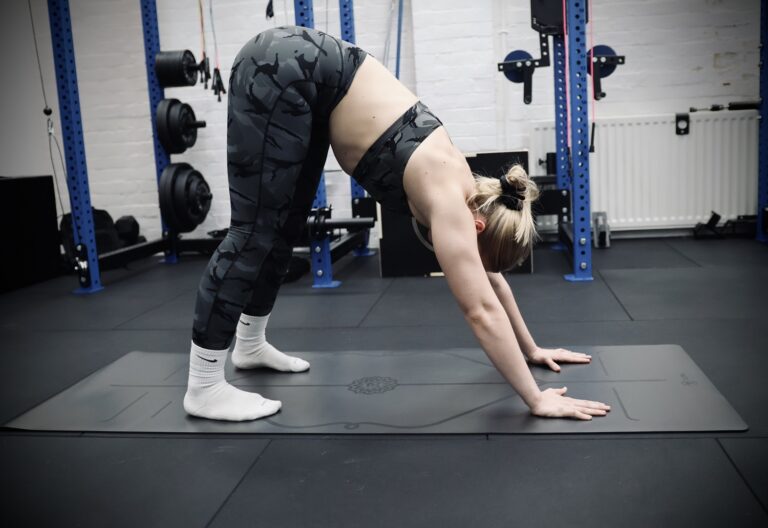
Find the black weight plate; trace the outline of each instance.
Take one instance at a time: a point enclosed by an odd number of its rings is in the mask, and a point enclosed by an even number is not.
[[[174,210],[179,221],[179,232],[187,232],[193,230],[198,224],[197,219],[194,214],[190,211],[190,198],[188,195],[188,189],[191,182],[192,176],[196,171],[190,166],[179,172],[173,183],[172,194],[173,198]]]
[[[176,99],[162,99],[157,107],[156,114],[156,122],[158,139],[168,154],[177,154],[185,152],[186,148],[179,136],[180,134],[177,127],[172,118],[176,112],[174,109],[178,108],[182,103]]]
[[[194,112],[191,106],[185,103],[182,103],[172,108],[170,116],[172,125],[180,131],[179,138],[179,145],[183,144],[185,148],[191,148],[196,143],[197,135],[197,128],[193,125],[196,119]]]
[[[190,206],[190,212],[194,215],[197,220],[198,224],[204,220],[210,208],[212,195],[211,197],[210,189],[207,183],[199,172],[195,171],[192,175],[191,182],[188,187],[187,194]]]
[[[180,50],[178,51],[171,51],[159,52],[155,58],[155,71],[159,82],[162,87],[172,87],[191,86],[196,84],[198,75],[197,64],[194,56],[190,50]]]
[[[170,230],[175,230],[175,226],[172,223],[172,212],[170,204],[169,191],[169,183],[172,183],[175,166],[174,164],[170,164],[162,171],[158,184],[158,189],[159,203],[162,220]]]
[[[157,106],[155,114],[155,120],[158,139],[165,150],[168,151],[170,133],[168,127],[167,115],[170,105],[173,100],[169,99],[162,99]]]
[[[161,214],[166,225],[170,231],[178,232],[178,226],[179,222],[175,213],[173,206],[173,197],[172,190],[178,168],[180,164],[169,164],[162,173],[159,185],[159,198]]]
[[[158,105],[156,113],[156,118],[158,138],[166,151],[170,154],[179,154],[185,151],[187,147],[184,141],[183,134],[183,128],[178,118],[179,110],[184,105],[178,99],[163,99]]]
[[[177,233],[182,231],[183,224],[177,213],[174,197],[174,192],[175,184],[179,174],[192,168],[188,163],[172,163],[165,168],[161,175],[159,186],[159,200],[161,212],[163,219],[170,230]]]

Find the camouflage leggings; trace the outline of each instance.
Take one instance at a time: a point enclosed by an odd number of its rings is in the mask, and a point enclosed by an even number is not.
[[[230,345],[240,314],[265,315],[271,312],[279,288],[285,276],[293,245],[305,225],[329,149],[328,119],[332,110],[345,94],[366,54],[361,49],[318,31],[297,27],[285,27],[267,30],[245,45],[236,58],[231,71],[228,101],[227,160],[231,207],[231,224],[227,235],[213,255],[199,285],[195,309],[193,340],[200,347],[222,350]]]

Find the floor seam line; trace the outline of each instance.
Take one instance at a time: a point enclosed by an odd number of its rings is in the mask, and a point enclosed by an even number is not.
[[[131,322],[153,310],[161,307],[167,304],[176,300],[184,295],[188,294],[189,292],[185,290],[185,291],[157,305],[153,306],[130,318],[111,328],[111,330],[117,330],[121,327]]]
[[[603,275],[601,270],[597,269],[599,270],[595,270],[607,288],[619,304],[631,322],[635,320],[619,298]]]
[[[222,502],[206,524],[204,528],[208,528],[214,522],[215,518],[219,515],[234,493],[242,483],[273,442],[271,438],[265,447],[261,451],[243,474],[234,487],[230,491],[226,498]]]
[[[362,326],[365,321],[384,296],[389,290],[395,282],[394,278],[381,293],[374,303],[371,306],[366,313],[359,322],[354,328],[363,328]]]
[[[704,266],[686,255],[678,249],[673,246],[667,241],[663,241],[664,246],[665,245],[681,256],[685,259],[693,263],[696,267],[703,268],[704,268]]]
[[[768,505],[764,504],[760,497],[755,491],[725,448],[725,447],[720,440],[720,438],[715,438],[716,441],[736,472],[742,480],[750,492],[756,500],[766,514],[768,514]]]

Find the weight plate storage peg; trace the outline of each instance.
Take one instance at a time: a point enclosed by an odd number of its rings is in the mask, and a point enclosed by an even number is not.
[[[168,165],[161,175],[159,186],[161,214],[169,229],[176,233],[189,232],[203,222],[210,209],[212,195],[209,187],[202,174],[186,163],[173,163]]]
[[[195,144],[197,137],[197,129],[206,126],[205,121],[198,121],[191,106],[176,99],[164,99],[159,102],[156,111],[156,122],[158,138],[165,149],[170,154],[178,154],[182,153]]]
[[[511,68],[504,70],[505,77],[510,81],[514,83],[520,83],[524,82],[524,77],[523,68],[526,64],[533,60],[531,54],[523,50],[514,50],[507,55],[504,60],[505,63],[515,63],[516,68]]]
[[[162,87],[176,87],[191,86],[197,83],[199,69],[195,58],[192,52],[188,50],[180,50],[176,51],[165,51],[157,53],[155,57],[155,71],[159,82]]]

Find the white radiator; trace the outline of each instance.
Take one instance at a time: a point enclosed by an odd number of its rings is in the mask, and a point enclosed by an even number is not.
[[[717,211],[725,220],[741,214],[755,214],[757,209],[758,143],[758,115],[753,111],[690,114],[690,135],[676,136],[674,115],[597,119],[595,151],[590,157],[591,211],[606,211],[611,230],[688,228],[709,218],[711,211]],[[541,174],[544,170],[536,170],[536,161],[555,149],[554,122],[533,122],[531,129],[530,165],[532,175]]]

